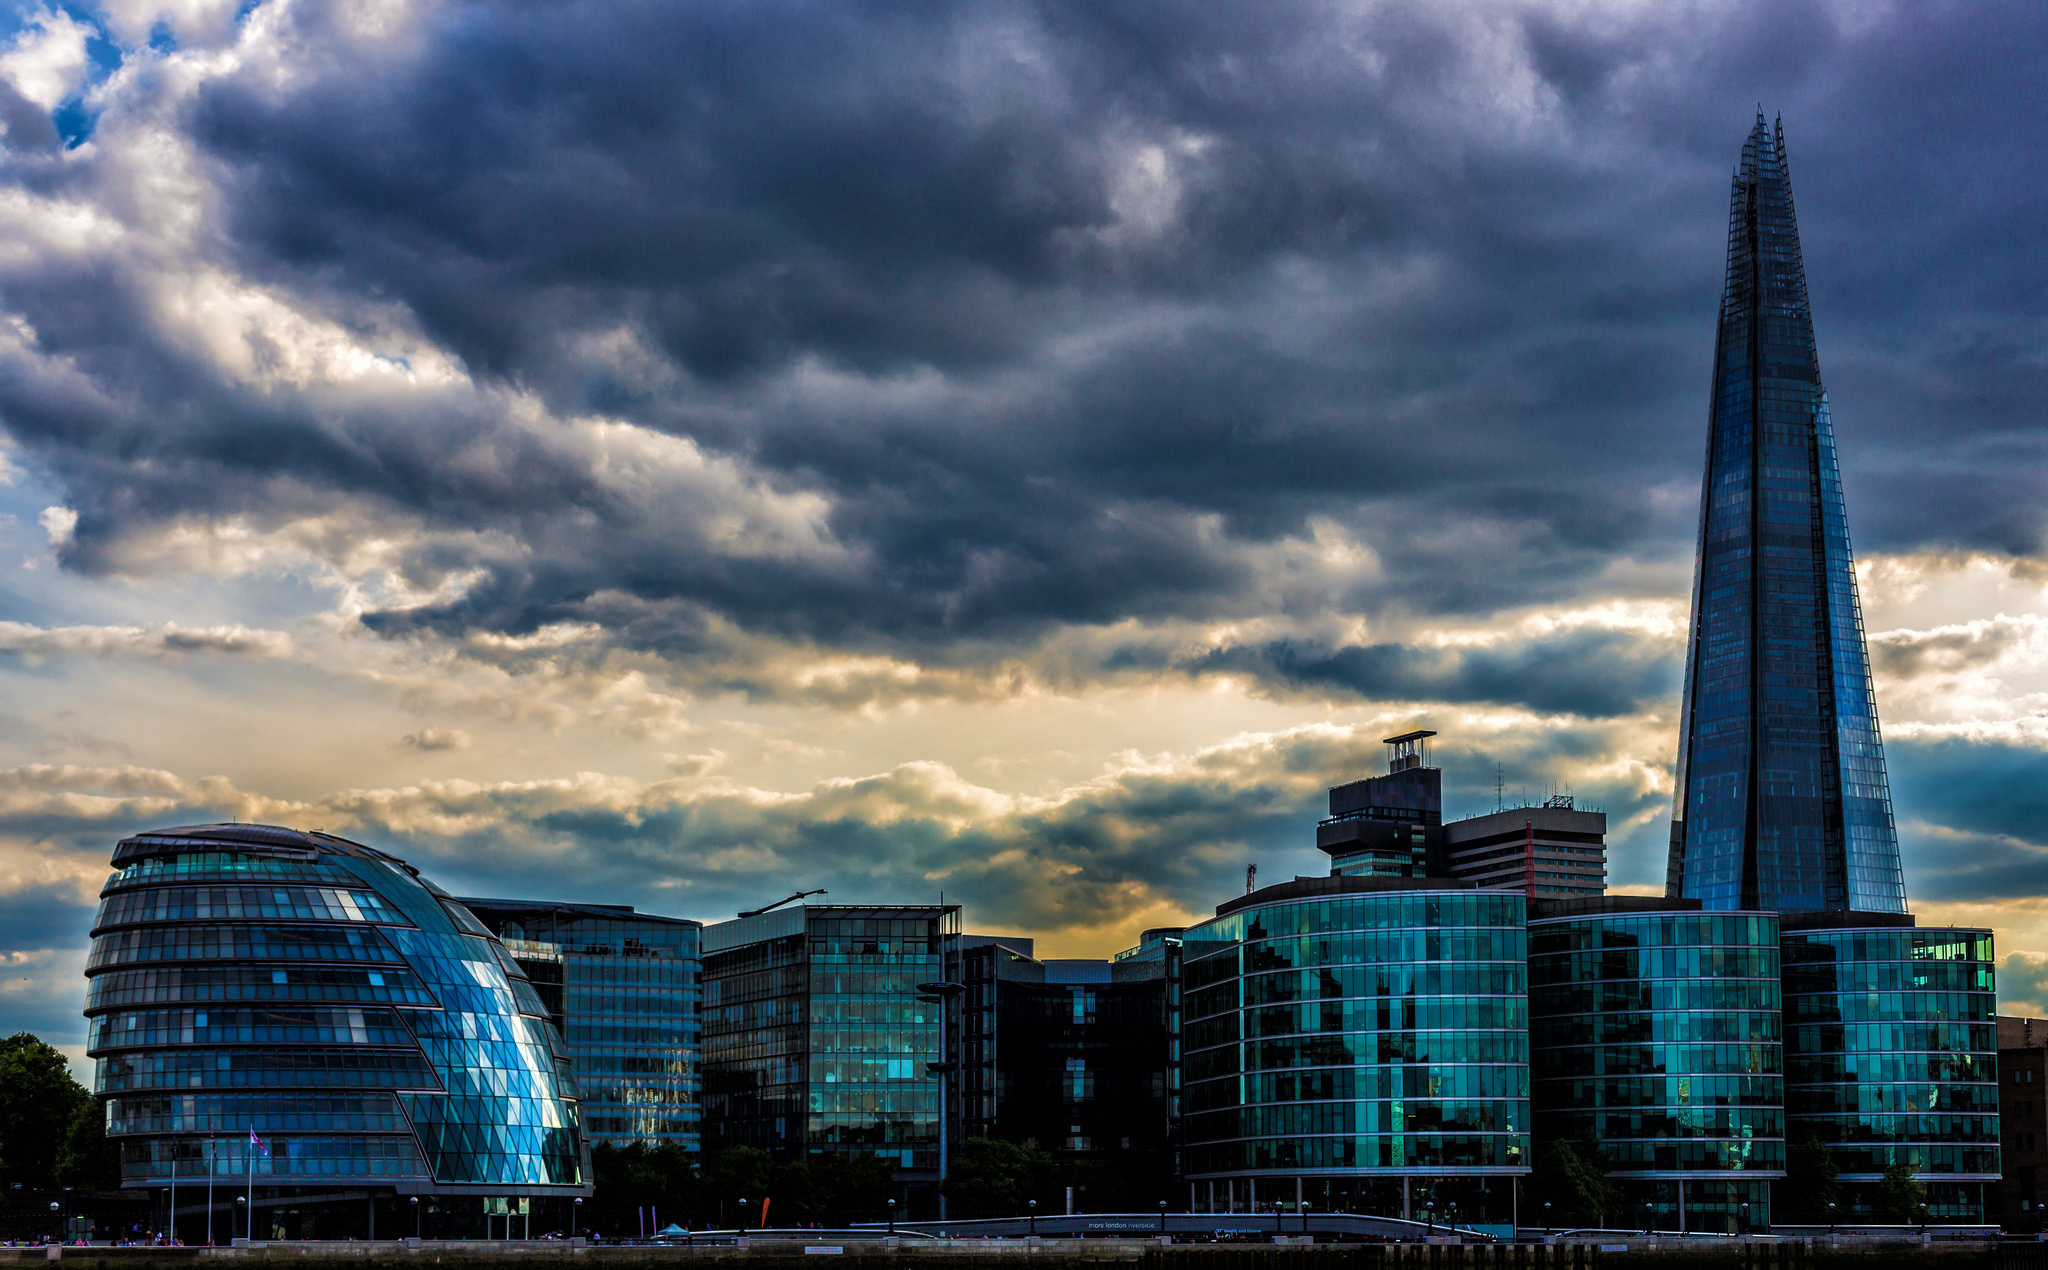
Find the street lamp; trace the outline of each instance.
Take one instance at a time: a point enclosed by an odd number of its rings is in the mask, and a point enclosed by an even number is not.
[[[1652,1233],[1652,1220],[1655,1202],[1646,1200],[1644,1204],[1644,1235],[1648,1238]]]
[[[1038,1205],[1038,1200],[1032,1199],[1028,1201],[1029,1236],[1035,1238],[1035,1212]]]
[[[572,1219],[570,1235],[574,1239],[580,1232],[580,1197],[572,1197]]]
[[[1166,1214],[1168,1206],[1166,1201],[1162,1200],[1158,1202],[1159,1222],[1158,1233],[1164,1236],[1166,1229]]]
[[[1544,1201],[1542,1207],[1543,1207],[1544,1227],[1547,1233],[1552,1230],[1551,1221],[1551,1215],[1552,1203],[1549,1201]]]
[[[888,1219],[888,1233],[892,1238],[895,1234],[895,1224],[897,1201],[890,1197],[887,1201]]]
[[[1429,1237],[1434,1237],[1434,1223],[1435,1207],[1434,1200],[1429,1200],[1425,1205],[1427,1223],[1426,1232]]]
[[[738,1236],[743,1239],[746,1235],[747,1199],[740,1196],[737,1202],[738,1212]]]
[[[1745,1201],[1740,1204],[1741,1228],[1740,1233],[1746,1236],[1751,1233],[1749,1217],[1749,1202]]]
[[[63,1234],[60,1201],[51,1201],[49,1205],[55,1225],[53,1236],[58,1244],[63,1243]]]
[[[248,1214],[245,1237],[253,1243],[253,1209],[248,1206],[248,1200],[246,1195],[238,1195],[236,1199],[237,1204],[244,1207],[244,1211]]]
[[[1835,1233],[1836,1223],[1836,1219],[1835,1215],[1836,1205],[1834,1201],[1828,1201],[1827,1206],[1831,1235]]]
[[[1928,1210],[1928,1205],[1924,1202],[1917,1204],[1919,1219],[1920,1232],[1924,1237],[1927,1222]]]
[[[415,1242],[421,1238],[421,1213],[419,1197],[417,1195],[409,1197],[409,1202],[415,1221]]]

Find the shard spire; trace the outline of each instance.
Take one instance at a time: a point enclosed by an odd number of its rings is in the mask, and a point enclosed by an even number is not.
[[[1903,912],[1905,896],[1828,405],[1820,375],[1780,120],[1770,128],[1760,110],[1733,180],[1726,274],[1720,311],[1666,893],[1701,900],[1707,908]]]

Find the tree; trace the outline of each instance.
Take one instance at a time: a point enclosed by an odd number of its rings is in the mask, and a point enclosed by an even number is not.
[[[87,1096],[75,1109],[57,1157],[55,1175],[59,1185],[80,1190],[115,1190],[121,1185],[119,1149],[105,1137],[105,1110],[97,1099]]]
[[[1060,1192],[1058,1165],[1052,1156],[1040,1148],[985,1138],[968,1138],[952,1154],[944,1187],[950,1215],[959,1218],[1019,1216],[1027,1212],[1027,1201],[1038,1198],[1046,1214],[1062,1211],[1046,1201]]]
[[[1530,1189],[1531,1200],[1542,1213],[1542,1204],[1549,1203],[1547,1222],[1552,1226],[1595,1226],[1603,1224],[1609,1214],[1620,1215],[1622,1196],[1606,1176],[1612,1164],[1597,1143],[1589,1140],[1576,1147],[1564,1142],[1546,1143],[1539,1151]]]
[[[705,1218],[724,1226],[753,1225],[758,1216],[763,1198],[772,1197],[774,1166],[767,1152],[754,1147],[734,1146],[722,1151],[703,1166],[701,1210]],[[738,1202],[742,1198],[747,1200],[747,1212],[741,1213]]]
[[[76,1119],[82,1115],[99,1116],[98,1102],[72,1075],[62,1052],[24,1031],[0,1041],[0,1153],[0,1180],[33,1188],[67,1184],[58,1167]],[[68,1163],[98,1178],[105,1161],[92,1159],[89,1155]]]
[[[1880,1220],[1888,1223],[1909,1224],[1920,1220],[1922,1207],[1926,1199],[1926,1187],[1917,1180],[1909,1166],[1903,1163],[1895,1163],[1886,1169],[1880,1181],[1875,1204],[1876,1214]]]
[[[1837,1179],[1839,1171],[1830,1148],[1816,1135],[1810,1134],[1793,1146],[1789,1153],[1786,1179],[1777,1184],[1775,1192],[1781,1220],[1812,1223],[1827,1222],[1830,1218],[1830,1205],[1838,1199]]]

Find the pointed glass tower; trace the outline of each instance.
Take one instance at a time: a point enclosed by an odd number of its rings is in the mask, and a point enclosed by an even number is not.
[[[1666,893],[1701,900],[1710,909],[1905,911],[1905,896],[1827,401],[1820,377],[1780,121],[1773,132],[1760,112],[1734,179],[1726,276],[1720,314]]]

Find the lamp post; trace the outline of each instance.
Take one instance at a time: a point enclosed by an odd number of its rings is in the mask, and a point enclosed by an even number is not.
[[[1646,1200],[1644,1204],[1644,1235],[1648,1238],[1652,1233],[1654,1202]]]
[[[1835,1233],[1836,1225],[1836,1204],[1832,1201],[1828,1201],[1827,1208],[1831,1235]]]
[[[959,1066],[951,1058],[951,998],[966,991],[966,985],[951,981],[934,981],[916,984],[919,1002],[940,1005],[940,1062],[926,1064],[927,1072],[939,1077],[939,1215],[941,1222],[947,1218],[947,1198],[944,1185],[948,1170],[948,1090],[951,1075]]]
[[[1166,1231],[1166,1215],[1168,1206],[1166,1201],[1162,1200],[1158,1203],[1159,1220],[1158,1233],[1164,1235]]]
[[[1751,1233],[1749,1214],[1750,1203],[1745,1201],[1740,1204],[1740,1221],[1741,1229],[1739,1233],[1745,1236]]]
[[[1434,1234],[1434,1226],[1435,1204],[1433,1200],[1425,1202],[1426,1220],[1426,1236],[1433,1238]]]
[[[893,1197],[886,1200],[888,1213],[888,1232],[891,1237],[895,1237],[895,1223],[897,1202]]]
[[[49,1206],[51,1211],[54,1225],[53,1237],[58,1244],[63,1243],[63,1222],[61,1212],[61,1205],[59,1201],[51,1201]]]
[[[1919,1220],[1920,1235],[1925,1236],[1928,1212],[1928,1206],[1924,1201],[1917,1205]]]
[[[737,1202],[738,1210],[738,1236],[743,1239],[746,1235],[746,1229],[747,1201],[745,1197],[739,1197]],[[893,1208],[893,1199],[891,1203]]]
[[[1029,1236],[1035,1238],[1035,1214],[1038,1203],[1035,1199],[1030,1199],[1028,1203]]]
[[[570,1234],[572,1238],[577,1237],[580,1233],[580,1197],[572,1197],[572,1220]]]
[[[248,1204],[248,1195],[238,1195],[236,1201],[239,1206],[243,1206],[245,1211],[248,1215],[245,1230],[245,1238],[253,1243],[253,1210]]]
[[[415,1231],[414,1238],[417,1242],[421,1237],[421,1211],[419,1198],[417,1195],[409,1197],[409,1205],[415,1220]]]

